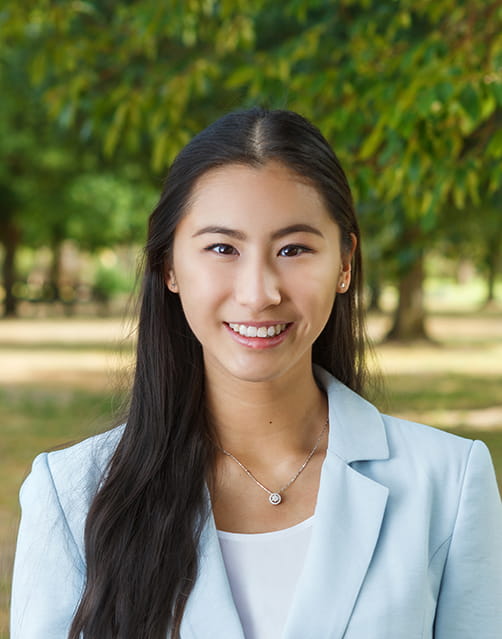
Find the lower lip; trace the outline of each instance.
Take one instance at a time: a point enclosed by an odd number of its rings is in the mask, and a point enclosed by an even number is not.
[[[262,350],[274,347],[282,343],[286,338],[293,324],[293,323],[288,324],[285,330],[278,335],[271,337],[262,338],[258,337],[248,337],[234,331],[228,324],[224,323],[224,325],[234,340],[240,344],[256,350]]]

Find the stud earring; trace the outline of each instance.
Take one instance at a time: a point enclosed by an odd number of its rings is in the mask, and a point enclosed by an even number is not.
[[[345,288],[346,285],[343,281],[340,285],[340,286],[342,289]]]
[[[176,292],[178,287],[177,288],[177,283],[174,277],[173,277],[169,280],[168,287],[172,292]]]

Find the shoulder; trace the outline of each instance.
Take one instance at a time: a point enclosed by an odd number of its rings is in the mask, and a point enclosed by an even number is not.
[[[62,488],[69,484],[80,483],[84,480],[91,485],[99,483],[103,473],[121,438],[123,431],[123,425],[108,431],[88,438],[78,443],[63,449],[53,451],[45,454],[46,462],[56,486]],[[33,462],[35,467],[37,460],[45,455],[43,454]]]
[[[389,463],[400,472],[400,476],[407,476],[415,489],[434,486],[443,494],[458,495],[469,485],[478,486],[481,493],[487,486],[496,487],[495,473],[490,453],[484,442],[458,436],[433,427],[381,414],[386,430],[389,449]]]
[[[121,426],[87,439],[66,448],[38,455],[33,462],[31,476],[38,473],[48,472],[56,489],[61,494],[68,491],[77,486],[85,486],[91,491],[98,484],[119,441],[124,428]]]
[[[450,539],[455,538],[455,549],[471,538],[479,538],[479,547],[493,547],[493,557],[502,547],[502,508],[493,463],[487,446],[481,441],[461,437],[430,426],[378,413],[384,426],[388,449],[388,458],[355,463],[354,468],[388,489],[387,521],[397,523],[397,529],[409,540],[413,537],[418,538],[426,529],[428,538],[430,560],[440,548],[447,553]],[[484,536],[487,530],[492,538],[489,543]],[[436,556],[438,561],[444,557],[441,553]]]
[[[406,520],[419,528],[424,520],[429,522],[431,548],[436,549],[454,534],[455,529],[470,536],[480,526],[497,532],[499,545],[502,540],[502,511],[494,468],[488,448],[482,441],[460,437],[432,427],[398,418],[381,415],[385,428],[389,451],[388,459],[384,462],[369,463],[367,471],[360,467],[361,471],[389,488],[389,510],[391,514],[406,512]],[[460,520],[469,522],[458,526]]]
[[[124,427],[118,427],[105,433],[91,437],[67,448],[38,455],[33,463],[31,471],[21,487],[20,499],[23,512],[35,511],[43,507],[47,511],[60,512],[77,539],[82,536],[83,526],[90,504],[98,489],[101,481],[122,434]]]
[[[431,426],[379,413],[384,424],[390,451],[390,458],[398,454],[406,456],[410,459],[424,459],[431,463],[438,461],[443,465],[448,462],[457,459],[466,460],[470,454],[474,441],[442,430]],[[483,447],[482,442],[476,442]]]

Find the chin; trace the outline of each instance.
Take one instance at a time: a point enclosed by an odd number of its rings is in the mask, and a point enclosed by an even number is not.
[[[239,381],[250,383],[258,383],[271,382],[279,379],[291,371],[294,365],[292,358],[288,358],[288,362],[248,362],[250,361],[236,363],[232,366],[225,366],[228,375]]]
[[[255,374],[251,371],[246,371],[245,373],[239,374],[233,374],[232,376],[236,379],[242,382],[251,383],[263,383],[270,382],[280,377],[280,374],[268,373],[269,374],[257,372]]]
[[[249,383],[258,383],[273,382],[285,377],[295,376],[295,372],[300,375],[312,369],[312,358],[311,349],[302,350],[290,348],[282,352],[275,351],[254,351],[235,353],[236,352],[205,353],[205,364],[206,374],[211,376],[214,372],[219,379],[226,378],[230,381]]]

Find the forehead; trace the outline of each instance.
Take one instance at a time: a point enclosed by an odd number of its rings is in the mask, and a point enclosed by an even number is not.
[[[196,183],[188,204],[185,219],[188,224],[210,223],[238,226],[254,224],[269,228],[286,223],[301,223],[334,224],[319,192],[311,183],[283,165],[276,162],[270,162],[262,166],[256,167],[246,165],[234,164],[208,171]]]

